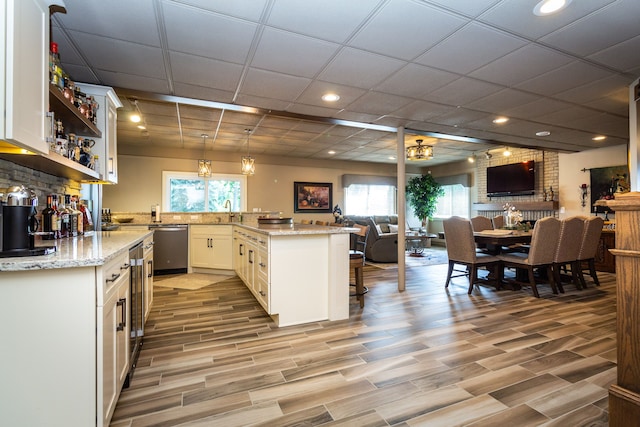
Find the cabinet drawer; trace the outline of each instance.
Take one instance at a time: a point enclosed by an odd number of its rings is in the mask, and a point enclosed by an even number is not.
[[[98,286],[102,286],[102,290],[97,292],[98,300],[99,298],[98,305],[102,305],[104,301],[108,299],[111,294],[123,280],[128,280],[130,263],[128,252],[124,251],[106,263],[103,267],[98,270]]]

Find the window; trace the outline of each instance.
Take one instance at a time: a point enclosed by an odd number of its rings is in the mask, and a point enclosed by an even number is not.
[[[229,174],[214,174],[210,177],[200,177],[194,172],[171,172],[163,171],[163,210],[169,212],[220,212],[228,210],[224,205],[226,200],[231,200],[231,211],[246,211],[246,176]]]
[[[465,218],[469,218],[469,188],[460,184],[455,184],[451,185],[442,185],[445,195],[438,199],[435,216],[433,217],[438,218],[447,218],[453,216],[459,216]]]
[[[388,215],[396,213],[396,190],[395,186],[383,185],[352,184],[345,188],[345,214],[350,215]]]

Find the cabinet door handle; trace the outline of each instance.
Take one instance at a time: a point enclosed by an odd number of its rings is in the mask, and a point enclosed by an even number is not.
[[[148,263],[148,269],[149,273],[147,275],[148,278],[151,278],[153,275],[153,262],[154,261],[150,260],[146,262]]]
[[[260,290],[259,293],[261,296],[266,296],[266,293],[264,291]]]
[[[239,247],[239,255],[242,256],[244,255],[243,250],[244,245],[242,244],[240,244]]]
[[[266,267],[266,264],[265,264],[261,262],[260,261],[259,266],[263,268]]]
[[[249,250],[249,263],[253,264],[253,255],[254,251],[253,250]]]
[[[116,328],[116,331],[123,331],[126,326],[126,298],[122,298],[117,301],[116,306],[117,307],[121,307],[121,319],[122,319],[119,323]]]
[[[124,270],[128,269],[131,265],[127,263],[126,263],[120,267],[120,270]]]
[[[120,273],[116,273],[118,274],[112,274],[112,277],[110,279],[106,279],[106,282],[114,282],[120,277]]]

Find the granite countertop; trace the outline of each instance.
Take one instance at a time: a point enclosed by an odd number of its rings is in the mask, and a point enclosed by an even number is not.
[[[36,246],[56,246],[56,252],[48,255],[25,257],[0,258],[0,281],[2,271],[15,271],[82,267],[102,265],[109,260],[138,243],[143,241],[145,237],[153,233],[152,231],[119,231],[105,232],[90,232],[81,237],[68,238],[48,241],[44,240],[37,243]]]
[[[354,232],[355,229],[347,227],[341,227],[300,224],[282,225],[271,225],[252,223],[235,223],[234,226],[239,226],[248,230],[253,231],[272,236],[283,235],[308,235],[331,234],[342,234]]]

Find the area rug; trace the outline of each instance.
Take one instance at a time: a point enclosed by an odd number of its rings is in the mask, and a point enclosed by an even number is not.
[[[419,267],[432,265],[447,264],[448,260],[446,248],[436,247],[432,247],[430,248],[426,248],[421,257],[411,256],[407,253],[405,260],[406,267]],[[397,263],[377,263],[366,260],[366,264],[381,269],[388,269],[397,268]]]
[[[229,275],[220,275],[196,273],[189,274],[184,274],[160,276],[154,276],[154,286],[182,289],[193,290],[201,289],[203,287],[234,277]]]

